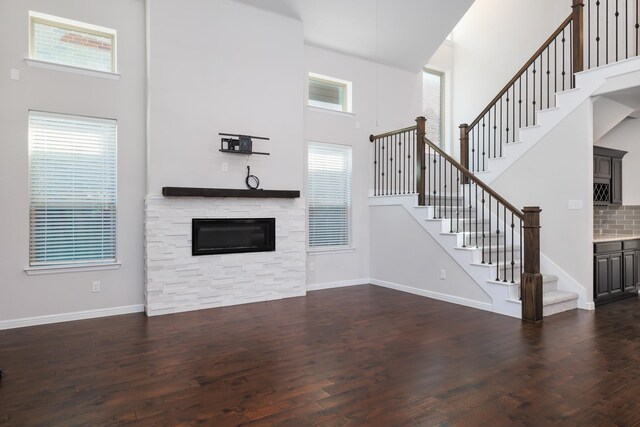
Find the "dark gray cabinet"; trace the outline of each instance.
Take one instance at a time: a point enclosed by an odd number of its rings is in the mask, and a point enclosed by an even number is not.
[[[612,174],[612,166],[611,157],[609,156],[598,155],[594,155],[594,178],[599,178],[610,179]]]
[[[626,151],[594,146],[593,167],[593,201],[594,205],[622,205],[622,159],[627,153]]]
[[[612,158],[611,161],[611,204],[618,205],[622,205],[622,158]]]
[[[640,239],[599,243],[594,244],[594,300],[597,305],[637,294],[640,283],[639,271],[640,267]]]
[[[637,270],[638,266],[637,261],[638,255],[636,251],[624,251],[622,254],[622,269],[623,273],[622,290],[625,291],[636,289],[637,281]]]
[[[609,286],[610,278],[609,280],[610,274],[609,255],[596,255],[594,265],[595,269],[594,282],[594,300],[602,300],[602,298],[607,298],[610,294]]]

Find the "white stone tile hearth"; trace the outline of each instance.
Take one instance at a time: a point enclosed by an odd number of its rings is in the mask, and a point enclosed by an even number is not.
[[[145,259],[146,281],[145,292],[146,312],[150,316],[306,295],[306,224],[304,199],[260,199],[168,197],[149,195],[145,201]],[[265,252],[195,256],[191,255],[192,238],[191,234],[192,218],[276,218],[276,252]]]

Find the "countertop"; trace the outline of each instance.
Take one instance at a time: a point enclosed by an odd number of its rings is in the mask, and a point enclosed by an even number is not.
[[[603,234],[594,234],[593,239],[593,243],[599,243],[617,241],[629,240],[640,239],[640,234],[630,235],[625,235]]]

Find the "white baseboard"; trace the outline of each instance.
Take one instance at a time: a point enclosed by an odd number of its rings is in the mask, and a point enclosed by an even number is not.
[[[493,311],[493,307],[492,304],[477,301],[455,296],[444,294],[394,283],[372,278],[370,281],[371,284],[387,288],[409,293],[438,300],[455,304],[488,311]]]
[[[8,320],[0,321],[0,330],[4,330],[18,328],[40,325],[87,319],[136,313],[144,312],[144,304],[137,305],[125,306],[101,309],[81,311],[75,312],[41,316]]]
[[[316,284],[307,285],[307,291],[314,291],[319,290],[336,288],[361,285],[371,283],[369,278],[362,278],[360,279],[356,279],[341,281],[332,282],[328,282]]]

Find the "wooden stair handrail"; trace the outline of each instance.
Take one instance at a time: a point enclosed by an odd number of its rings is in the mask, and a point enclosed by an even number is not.
[[[503,197],[500,195],[488,185],[474,175],[473,173],[463,166],[456,160],[427,138],[423,138],[425,144],[429,145],[434,151],[443,157],[458,169],[463,175],[476,184],[508,209],[516,216],[520,219],[524,221],[524,213],[519,209],[514,206]]]
[[[468,127],[470,129],[480,122],[484,116],[502,97],[520,77],[544,51],[553,41],[569,24],[573,19],[574,16],[573,11],[560,25],[552,34],[532,56],[525,64],[504,87],[491,101],[486,107]]]
[[[417,130],[417,125],[413,125],[415,126],[412,126],[397,130],[384,133],[383,134],[375,135],[371,134],[369,138],[370,142],[374,142],[375,140],[383,138],[388,136],[392,136],[395,135],[414,130]]]

